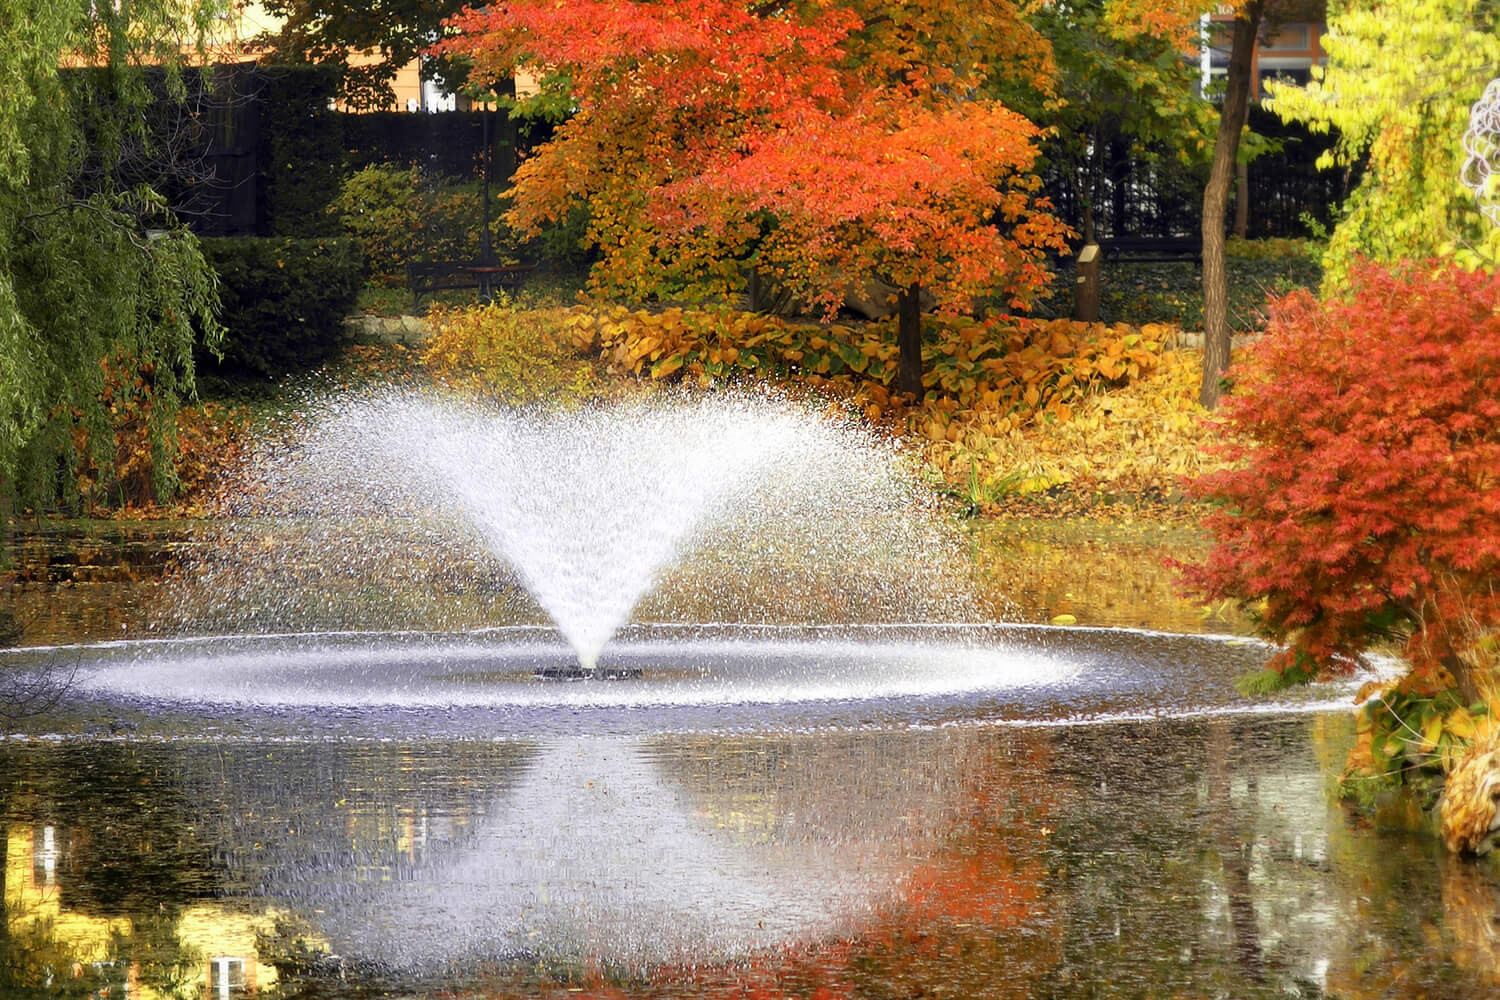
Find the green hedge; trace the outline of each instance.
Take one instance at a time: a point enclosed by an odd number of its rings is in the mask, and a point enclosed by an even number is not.
[[[209,372],[273,378],[309,368],[333,354],[341,339],[344,319],[351,313],[364,279],[363,256],[357,241],[345,238],[306,239],[272,238],[222,238],[201,240],[204,255],[219,277],[225,336],[222,361],[203,356],[199,364]]]
[[[1201,264],[1196,260],[1164,261],[1105,260],[1102,267],[1101,320],[1111,323],[1173,323],[1189,330],[1202,330],[1203,321]],[[1253,330],[1261,327],[1268,295],[1280,295],[1297,287],[1319,288],[1323,271],[1316,260],[1297,254],[1254,256],[1228,255],[1229,323],[1234,330]],[[1038,305],[1037,315],[1070,317],[1072,310],[1071,272],[1062,272],[1054,282],[1050,295]]]
[[[1101,292],[1101,310],[1104,321],[1136,324],[1159,322],[1175,323],[1190,331],[1203,329],[1202,276],[1199,262],[1119,262],[1106,266]],[[1268,295],[1282,294],[1296,287],[1317,288],[1321,280],[1321,266],[1305,258],[1260,259],[1231,257],[1226,262],[1229,299],[1229,322],[1232,329],[1245,331],[1261,328]]]

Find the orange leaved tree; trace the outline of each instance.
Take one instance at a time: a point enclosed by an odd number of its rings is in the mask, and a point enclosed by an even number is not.
[[[1379,639],[1402,635],[1415,677],[1438,688],[1454,686],[1470,704],[1489,689],[1486,647],[1500,623],[1500,375],[1500,276],[1430,263],[1385,267],[1365,263],[1351,270],[1346,295],[1321,301],[1302,290],[1274,305],[1265,336],[1235,369],[1236,392],[1224,400],[1231,466],[1197,481],[1192,491],[1220,506],[1206,522],[1218,542],[1205,564],[1185,573],[1188,584],[1209,600],[1234,598],[1257,607],[1265,633],[1286,646],[1271,665],[1287,679],[1305,679],[1349,669],[1355,657]]]
[[[1038,128],[985,94],[987,85],[1002,76],[1022,76],[1043,87],[1053,71],[1048,48],[1011,0],[930,0],[897,6],[858,0],[763,4],[717,0],[512,0],[458,15],[437,51],[470,61],[472,82],[487,87],[523,66],[545,69],[544,91],[565,95],[573,112],[554,138],[516,172],[512,224],[527,232],[585,209],[589,240],[601,257],[591,276],[597,290],[640,300],[655,295],[703,296],[739,290],[749,269],[831,313],[850,287],[876,276],[897,290],[902,391],[923,394],[919,302],[926,290],[947,310],[967,309],[975,295],[1000,293],[1012,305],[1024,305],[1046,284],[1045,254],[1063,247],[1064,227],[1049,215],[1032,169]]]

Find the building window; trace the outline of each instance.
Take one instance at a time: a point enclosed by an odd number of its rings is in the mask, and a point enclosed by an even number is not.
[[[223,1000],[243,993],[245,987],[244,962],[243,958],[217,957],[210,960],[209,971],[209,997],[218,1000]]]
[[[1264,83],[1271,81],[1293,84],[1299,86],[1306,86],[1311,80],[1310,68],[1299,68],[1295,69],[1281,68],[1262,69],[1258,76],[1264,93]]]
[[[33,884],[37,886],[52,886],[56,884],[57,870],[60,852],[58,847],[56,828],[50,825],[44,825],[33,837]]]
[[[1285,25],[1272,36],[1263,41],[1261,48],[1267,50],[1279,50],[1306,51],[1310,49],[1310,25],[1305,23]]]

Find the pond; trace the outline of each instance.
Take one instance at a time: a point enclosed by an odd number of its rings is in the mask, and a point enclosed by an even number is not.
[[[961,689],[920,699],[852,694],[725,712],[684,706],[650,709],[651,725],[632,724],[633,712],[548,694],[544,712],[479,702],[462,710],[352,702],[308,717],[273,697],[256,710],[210,697],[170,709],[114,692],[67,698],[47,715],[10,722],[0,753],[6,918],[0,943],[0,996],[171,996],[1024,997],[1483,996],[1500,989],[1500,882],[1493,868],[1446,857],[1432,838],[1358,820],[1335,803],[1330,787],[1353,737],[1346,693],[1256,707],[1220,689],[1256,650],[1220,638],[1207,681],[1150,630],[1232,632],[1244,627],[1178,599],[1161,564],[1202,541],[1152,526],[997,525],[974,530],[970,551],[1012,622],[1045,622],[1062,613],[1114,631],[1040,629],[1046,647],[1090,677],[1089,649],[1122,647],[1187,694],[1155,714],[1142,692],[1103,684],[1020,686],[1012,696]],[[121,639],[165,657],[152,643],[175,619],[167,595],[182,558],[201,549],[205,532],[192,525],[124,526],[23,526],[10,601],[29,645]],[[474,588],[455,584],[447,596],[463,605]]]

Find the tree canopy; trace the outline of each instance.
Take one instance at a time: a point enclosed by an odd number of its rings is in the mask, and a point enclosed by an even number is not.
[[[597,289],[637,300],[655,294],[697,296],[737,289],[748,266],[825,309],[835,308],[848,285],[876,275],[908,295],[927,288],[952,308],[996,289],[1010,302],[1023,305],[1045,284],[1044,254],[1062,247],[1063,227],[1048,214],[1033,172],[1039,128],[985,93],[986,85],[1009,76],[1046,88],[1053,72],[1049,47],[1010,0],[937,0],[894,7],[862,0],[760,7],[730,0],[654,4],[604,0],[514,0],[459,15],[439,52],[470,61],[472,81],[490,86],[523,65],[548,69],[547,89],[565,92],[578,110],[516,175],[513,223],[528,231],[582,209],[602,259],[592,275]]]
[[[79,493],[78,471],[90,467],[88,486],[107,491],[116,486],[116,424],[128,397],[134,417],[145,424],[158,487],[166,484],[177,400],[191,387],[194,335],[216,336],[214,279],[193,240],[149,187],[131,183],[128,159],[146,125],[140,110],[150,98],[139,66],[172,63],[211,27],[220,5],[147,0],[126,5],[79,5],[0,0],[0,22],[10,26],[0,52],[0,389],[0,499],[55,501]],[[86,110],[103,105],[110,109],[84,138]],[[59,71],[64,64],[93,67],[91,71]]]
[[[1186,14],[1163,19],[1169,11],[1157,6],[1134,12],[1121,0],[1081,0],[1067,3],[1037,5],[1028,17],[1050,44],[1056,65],[1055,86],[1049,91],[1018,94],[1014,106],[1051,130],[1043,148],[1049,167],[1059,176],[1083,211],[1083,239],[1089,241],[1106,192],[1110,165],[1127,149],[1134,160],[1197,164],[1207,160],[1214,108],[1198,94],[1198,69],[1181,56],[1192,41],[1184,39],[1190,20]],[[1147,31],[1140,18],[1148,15],[1155,19]]]
[[[1323,165],[1342,168],[1367,156],[1367,168],[1332,236],[1325,267],[1334,283],[1345,281],[1356,256],[1388,261],[1437,255],[1456,256],[1470,263],[1500,261],[1500,231],[1483,219],[1461,178],[1464,155],[1462,141],[1471,108],[1491,78],[1500,73],[1500,7],[1480,0],[1411,0],[1394,17],[1389,6],[1366,0],[1348,0],[1330,6],[1324,45],[1329,62],[1306,87],[1272,83],[1270,106],[1288,120],[1304,121],[1317,130],[1337,129],[1338,143]]]
[[[280,29],[263,39],[282,61],[335,65],[341,68],[340,96],[349,106],[361,110],[373,110],[387,105],[394,98],[391,82],[400,69],[418,58],[423,49],[440,36],[443,21],[463,8],[460,0],[264,0],[265,11],[280,19]]]

